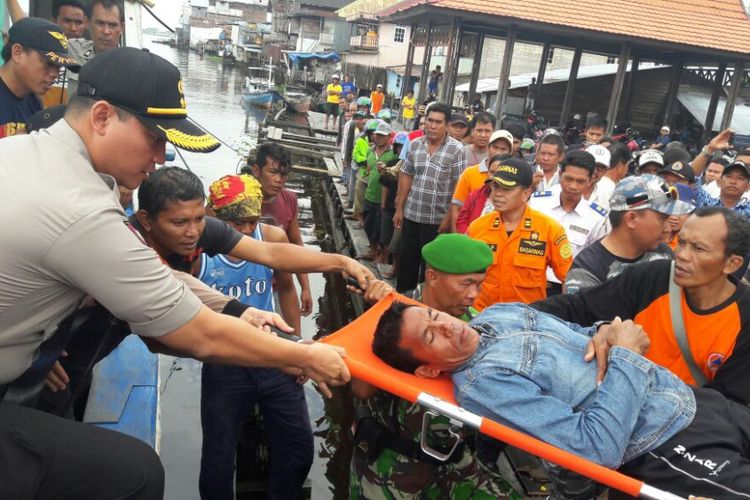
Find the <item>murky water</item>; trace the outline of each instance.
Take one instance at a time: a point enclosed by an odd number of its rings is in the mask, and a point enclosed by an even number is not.
[[[241,68],[225,65],[212,58],[200,58],[194,53],[180,52],[145,37],[146,48],[177,65],[182,74],[190,117],[227,144],[210,154],[182,153],[185,164],[208,185],[223,175],[236,172],[243,156],[256,142],[257,125],[254,117],[247,119],[240,105],[240,85],[244,75]],[[200,422],[200,362],[162,356],[161,431],[161,455],[166,471],[166,499],[171,500],[187,500],[198,498],[198,479],[201,441]],[[349,395],[340,393],[332,400],[325,401],[309,383],[305,388],[311,421],[315,435],[315,460],[310,475],[313,499],[346,498],[348,466],[348,428],[351,417]],[[311,274],[310,281],[314,304],[312,315],[302,319],[302,336],[308,339],[340,328],[340,313],[336,311],[345,297],[341,283],[318,274]],[[315,191],[318,187],[313,178],[293,173],[287,186],[298,194],[302,235],[307,246],[318,249],[325,236],[324,221],[315,219],[314,203],[320,204],[320,198],[315,198]],[[174,163],[183,164],[179,156]]]

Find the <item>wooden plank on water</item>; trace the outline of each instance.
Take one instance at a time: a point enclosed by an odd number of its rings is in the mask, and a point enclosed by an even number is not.
[[[307,130],[305,131],[326,135],[338,136],[338,130],[333,130],[321,128],[312,127],[293,123],[273,120],[264,120],[266,125],[278,127],[286,129],[290,129]]]

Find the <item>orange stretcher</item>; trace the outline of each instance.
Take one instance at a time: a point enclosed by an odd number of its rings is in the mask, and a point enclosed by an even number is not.
[[[475,429],[489,436],[618,490],[635,497],[663,500],[677,500],[681,497],[648,485],[641,481],[602,466],[484,417],[460,408],[455,401],[452,382],[447,375],[436,379],[426,379],[393,369],[372,353],[371,346],[375,328],[380,316],[394,300],[418,304],[414,301],[396,293],[391,293],[350,324],[322,340],[322,342],[344,347],[347,353],[345,359],[352,376],[404,399],[421,405],[436,414],[443,414],[459,424]],[[424,452],[438,459],[447,460],[450,454],[442,455],[428,448],[423,440],[422,447]]]

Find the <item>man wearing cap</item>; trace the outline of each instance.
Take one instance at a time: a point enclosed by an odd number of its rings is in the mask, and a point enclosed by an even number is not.
[[[0,208],[0,225],[20,229],[0,239],[0,394],[29,367],[39,346],[58,332],[58,325],[76,311],[87,295],[130,325],[155,348],[167,349],[200,359],[242,366],[299,366],[328,393],[326,383],[341,384],[348,380],[348,371],[339,354],[323,345],[303,345],[273,337],[235,318],[210,311],[176,278],[130,227],[119,203],[117,184],[134,189],[164,160],[166,140],[191,151],[213,151],[220,143],[188,119],[179,70],[165,60],[146,51],[122,47],[97,56],[82,69],[78,96],[71,100],[63,120],[41,132],[0,140],[0,184],[10,187]],[[135,439],[103,429],[88,426],[3,402],[0,406],[0,454],[15,467],[0,467],[0,496],[7,498],[43,497],[157,499],[163,496],[163,470],[154,452]],[[35,202],[29,204],[26,186],[34,188]],[[370,274],[356,272],[362,287]],[[297,261],[306,251],[293,247]]]
[[[735,161],[726,166],[717,182],[719,189],[719,197],[712,197],[701,183],[698,185],[695,197],[695,203],[697,207],[716,206],[724,206],[746,217],[750,217],[750,199],[744,197],[750,187],[750,165],[745,161],[750,161],[750,149],[740,153]]]
[[[43,107],[37,95],[42,95],[49,90],[59,75],[61,67],[69,67],[77,70],[80,66],[77,61],[68,54],[68,40],[59,26],[46,19],[26,17],[13,24],[8,32],[8,42],[2,49],[3,65],[0,69],[0,139],[24,132],[26,121]]]
[[[638,167],[637,172],[639,175],[646,174],[656,175],[664,166],[664,159],[662,153],[653,149],[642,151],[638,157]]]
[[[384,121],[379,121],[373,135],[373,144],[367,155],[366,168],[367,185],[364,195],[364,207],[363,216],[364,228],[370,244],[370,253],[369,258],[374,259],[380,257],[382,250],[380,243],[380,235],[382,211],[382,186],[380,182],[380,170],[385,167],[393,167],[398,161],[398,157],[393,151],[389,143],[392,130],[390,125]]]
[[[608,219],[611,230],[605,237],[583,249],[575,258],[565,281],[565,293],[574,293],[606,282],[621,273],[625,268],[638,263],[659,260],[669,260],[673,257],[670,248],[664,243],[669,230],[668,217],[673,215],[678,216],[691,213],[694,207],[675,198],[675,192],[659,177],[648,175],[629,177],[620,182],[616,187],[612,197]]]
[[[328,84],[326,88],[326,108],[324,128],[328,129],[329,120],[329,116],[333,117],[332,129],[336,129],[336,125],[339,113],[339,100],[342,92],[342,88],[339,82],[340,78],[338,74],[334,74],[331,79],[331,83]]]
[[[450,201],[457,182],[466,165],[466,159],[463,145],[447,134],[447,122],[450,116],[450,107],[441,103],[435,103],[429,107],[426,118],[425,135],[416,139],[411,143],[398,180],[398,191],[394,219],[394,228],[402,231],[401,256],[397,281],[397,290],[402,291],[413,289],[423,275],[421,257],[421,248],[434,239],[438,233],[451,231]]]
[[[429,498],[497,498],[514,493],[505,480],[482,465],[468,446],[462,441],[447,462],[440,462],[421,452],[420,441],[425,410],[419,404],[414,404],[355,379],[351,382],[353,393],[363,402],[358,409],[350,476],[350,499]],[[438,311],[442,311],[468,322],[478,313],[471,305],[476,298],[487,267],[492,263],[492,254],[485,244],[460,234],[442,234],[421,249],[427,268],[424,282],[405,294]],[[432,419],[428,430],[430,443],[440,449],[450,449],[455,439],[448,434],[450,423],[446,417],[440,416]],[[375,280],[369,282],[364,297],[368,302],[376,302],[394,290],[386,283]]]
[[[548,191],[555,185],[559,184],[559,167],[565,156],[565,144],[563,138],[556,134],[547,134],[540,140],[539,149],[535,156],[536,166],[536,171],[540,171],[543,175],[543,179],[537,186],[537,191]]]
[[[268,480],[268,495],[273,498],[299,498],[313,459],[313,439],[303,387],[295,382],[295,378],[276,369],[235,367],[204,363],[201,375],[201,402],[202,454],[199,486],[202,498],[219,499],[233,499],[235,453],[242,425],[257,403],[263,420],[263,435],[268,439],[272,464]],[[223,293],[232,295],[246,304],[265,311],[274,312],[274,292],[278,292],[278,301],[282,315],[298,336],[300,331],[300,309],[291,275],[257,263],[240,260],[228,255],[209,256],[202,253],[197,278]],[[254,177],[247,175],[221,177],[209,187],[208,206],[215,216],[246,236],[262,241],[288,243],[287,235],[281,228],[259,222],[263,197],[262,187]]]
[[[670,128],[665,124],[660,130],[659,135],[654,142],[650,147],[651,149],[658,150],[663,150],[670,141],[671,143],[670,132]]]
[[[456,186],[451,202],[452,230],[456,230],[455,223],[462,206],[471,193],[484,186],[486,181],[490,174],[489,169],[489,163],[495,156],[503,154],[510,154],[512,150],[513,138],[511,134],[505,130],[499,130],[492,133],[489,139],[488,150],[488,156],[479,163],[468,167],[461,175]]]
[[[531,165],[519,158],[511,158],[502,162],[488,182],[492,187],[490,197],[494,210],[472,222],[467,231],[467,235],[488,244],[494,255],[493,262],[474,305],[479,311],[497,302],[521,302],[528,303],[546,297],[546,268],[551,267],[558,280],[564,280],[572,259],[572,250],[564,229],[560,224],[552,218],[530,207],[528,201],[533,191],[532,184],[533,177]]]
[[[551,190],[543,192],[536,191],[532,196],[529,203],[531,207],[551,217],[561,224],[567,234],[574,258],[585,248],[605,236],[608,230],[607,221],[608,210],[583,198],[583,193],[591,182],[595,168],[593,156],[585,151],[576,150],[568,153],[560,169],[560,184],[553,186]],[[547,295],[556,294],[562,292],[562,283],[554,274],[551,269],[547,269]]]
[[[594,157],[595,167],[592,179],[584,194],[585,199],[602,207],[608,207],[611,192],[607,192],[600,190],[599,181],[610,168],[610,161],[611,157],[608,148],[599,144],[586,147],[585,151]]]
[[[560,295],[532,304],[536,308],[577,324],[591,324],[597,321],[608,321],[615,317],[630,319],[643,326],[651,341],[646,357],[670,370],[688,384],[702,386],[706,385],[745,405],[750,404],[750,379],[747,368],[750,364],[750,289],[731,276],[739,268],[750,249],[750,220],[722,207],[707,207],[695,210],[688,218],[679,233],[674,262],[664,259],[632,265],[600,285],[572,294]],[[613,204],[613,208],[625,202],[631,209],[656,205],[666,211],[676,211],[679,200],[670,200],[650,185],[635,189]],[[673,312],[672,302],[679,304]]]
[[[371,112],[375,115],[377,115],[383,107],[384,99],[383,84],[377,84],[375,90],[371,92],[370,101],[371,99]]]
[[[448,132],[449,136],[458,141],[463,143],[463,142],[466,137],[468,129],[468,118],[462,113],[452,113],[452,114],[448,122]]]

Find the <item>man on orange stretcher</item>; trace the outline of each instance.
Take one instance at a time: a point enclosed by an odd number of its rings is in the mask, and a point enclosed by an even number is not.
[[[597,364],[584,362],[583,355],[596,328],[586,328],[563,321],[522,304],[499,304],[489,308],[468,324],[445,313],[396,301],[385,311],[379,321],[372,346],[374,353],[394,368],[430,379],[450,372],[456,401],[462,408],[531,435],[554,446],[604,466],[647,481],[649,485],[682,495],[697,494],[714,498],[750,498],[750,409],[727,399],[714,390],[689,387],[670,372],[637,354],[648,346],[648,339],[640,326],[617,319],[611,324],[616,331],[608,357],[608,370],[602,384],[596,382]]]

